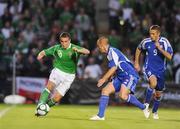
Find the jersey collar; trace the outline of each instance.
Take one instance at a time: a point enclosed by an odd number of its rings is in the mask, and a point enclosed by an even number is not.
[[[72,46],[71,42],[68,47],[65,49],[67,49],[71,48],[71,44]]]
[[[109,44],[107,53],[108,54],[111,46]]]

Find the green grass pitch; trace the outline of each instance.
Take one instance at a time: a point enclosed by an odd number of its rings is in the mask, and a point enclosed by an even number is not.
[[[161,108],[159,112],[160,118],[159,120],[153,120],[151,115],[150,119],[145,119],[143,115],[142,111],[134,107],[124,107],[118,106],[114,107],[110,106],[107,108],[106,117],[106,121],[90,121],[89,119],[92,115],[97,113],[98,106],[88,106],[82,105],[78,106],[72,105],[59,105],[52,108],[47,116],[43,117],[35,117],[34,115],[35,105],[19,105],[12,107],[9,105],[0,104],[0,115],[1,113],[0,122],[0,129],[180,129],[180,109],[165,109]],[[11,107],[3,116],[2,112],[9,107]]]

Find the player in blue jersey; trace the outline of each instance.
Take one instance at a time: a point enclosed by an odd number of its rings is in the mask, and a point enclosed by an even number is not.
[[[135,67],[137,71],[140,71],[140,67],[139,62],[140,55],[142,51],[146,52],[145,60],[144,65],[144,72],[147,78],[149,83],[149,87],[147,88],[145,101],[145,105],[149,106],[150,101],[153,93],[154,91],[154,101],[152,111],[154,120],[155,119],[159,119],[159,117],[157,113],[159,105],[161,100],[162,92],[164,89],[165,87],[164,80],[165,82],[164,75],[166,67],[166,59],[170,60],[172,59],[173,51],[173,50],[169,42],[165,37],[161,37],[160,34],[161,33],[160,28],[158,25],[154,25],[152,26],[151,26],[149,31],[150,35],[150,38],[147,38],[142,41],[139,45],[136,50],[135,57]]]
[[[99,104],[99,110],[98,114],[90,118],[90,120],[105,120],[104,116],[105,110],[108,104],[109,99],[109,95],[116,92],[119,92],[119,97],[127,102],[128,102],[138,107],[143,111],[146,118],[149,117],[149,113],[150,114],[146,106],[139,101],[137,99],[133,94],[135,92],[135,88],[139,78],[134,67],[130,61],[117,49],[110,46],[109,43],[108,38],[104,37],[100,37],[97,41],[97,46],[101,53],[103,53],[107,54],[108,64],[109,69],[105,75],[99,80],[97,86],[99,87],[101,86],[112,77],[112,81],[110,82],[102,89],[101,96]]]

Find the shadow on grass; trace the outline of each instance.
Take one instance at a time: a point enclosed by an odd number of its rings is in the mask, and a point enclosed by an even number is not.
[[[76,121],[80,120],[83,121],[81,120],[85,121],[89,121],[88,117],[86,118],[82,118],[74,117],[62,116],[58,116],[52,115],[47,117],[48,118],[54,119],[58,119],[71,120],[76,120],[74,121],[78,120]]]
[[[112,120],[125,121],[126,122],[127,121],[131,122],[130,121],[138,123],[145,123],[143,122],[147,121],[151,119],[147,119],[145,118],[140,120],[140,119],[129,118],[125,117],[121,117],[117,118],[110,118],[107,120]]]
[[[178,119],[162,119],[162,121],[175,122],[176,122],[180,123],[180,120]]]

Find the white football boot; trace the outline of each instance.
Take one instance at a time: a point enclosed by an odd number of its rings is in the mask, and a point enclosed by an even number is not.
[[[97,115],[94,115],[94,116],[90,118],[90,120],[97,121],[102,121],[106,119],[103,117],[102,118]]]
[[[158,113],[156,112],[154,113],[153,114],[153,119],[157,119],[155,120],[159,119]]]
[[[144,104],[146,108],[143,110],[144,116],[147,118],[149,118],[150,114],[149,107],[149,105],[150,104],[146,103]]]

